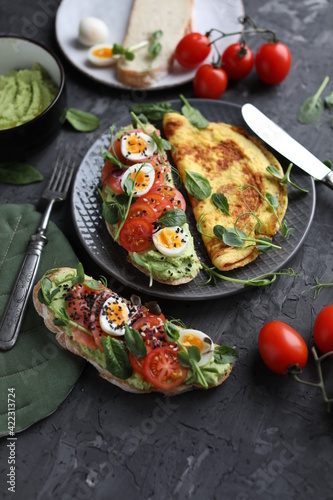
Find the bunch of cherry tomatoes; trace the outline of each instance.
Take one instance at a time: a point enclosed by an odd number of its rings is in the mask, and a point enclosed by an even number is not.
[[[210,53],[214,42],[210,41],[209,37],[212,31],[204,35],[197,32],[188,33],[178,44],[175,51],[175,58],[180,65],[191,70],[198,67],[193,82],[193,90],[196,97],[203,98],[217,99],[227,90],[228,80],[240,80],[249,74],[255,66],[259,78],[266,84],[273,85],[281,83],[289,73],[292,59],[289,48],[283,43],[278,41],[275,36],[269,41],[260,46],[255,56],[250,48],[242,41],[229,45],[215,62],[202,64]]]

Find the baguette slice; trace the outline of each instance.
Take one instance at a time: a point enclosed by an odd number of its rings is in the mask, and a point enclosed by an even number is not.
[[[150,86],[165,77],[172,67],[174,50],[183,36],[191,31],[192,23],[192,18],[193,0],[168,0],[164,1],[148,0],[135,0],[133,5],[126,35],[123,44],[127,48],[131,47],[144,40],[148,39],[149,35],[158,30],[162,30],[163,34],[159,41],[163,47],[157,57],[152,60],[148,50],[147,46],[135,51],[135,57],[133,61],[129,61],[122,57],[117,66],[117,77],[120,82],[130,87],[145,88]]]
[[[55,325],[53,321],[55,317],[53,310],[49,307],[41,302],[38,295],[41,287],[41,280],[35,286],[33,290],[33,303],[37,312],[44,320],[45,325],[47,329],[56,334],[56,339],[63,348],[85,359],[93,365],[98,371],[100,376],[111,383],[128,392],[135,393],[144,393],[159,392],[169,396],[175,395],[195,389],[204,389],[200,384],[182,384],[172,389],[166,391],[153,387],[146,390],[139,389],[126,380],[118,378],[113,375],[88,354],[84,350],[79,342],[74,340],[64,327]],[[66,267],[53,269],[44,274],[52,281],[55,277],[65,273],[72,273],[73,269]],[[216,385],[210,385],[209,388],[215,387],[223,383],[228,377],[232,369],[232,364],[229,369],[220,377]],[[85,279],[91,279],[88,275]],[[110,292],[115,296],[115,292]],[[126,301],[129,305],[131,301]]]

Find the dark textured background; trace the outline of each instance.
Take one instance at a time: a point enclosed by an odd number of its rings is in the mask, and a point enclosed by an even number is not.
[[[326,412],[319,391],[298,384],[290,379],[272,374],[264,366],[258,355],[257,336],[262,325],[273,319],[285,321],[299,331],[311,348],[313,321],[321,308],[332,302],[333,289],[326,288],[315,301],[309,293],[303,293],[314,281],[314,275],[324,282],[333,281],[332,191],[318,184],[316,213],[309,233],[302,247],[290,264],[299,274],[299,279],[281,278],[268,288],[252,289],[232,297],[199,303],[159,301],[165,313],[212,334],[215,340],[238,347],[240,358],[226,384],[208,392],[193,392],[168,400],[156,395],[130,395],[99,379],[95,369],[87,365],[74,389],[56,412],[17,436],[17,498],[49,499],[168,498],[223,498],[240,500],[277,498],[332,499],[332,415]],[[244,0],[245,11],[261,26],[276,30],[281,40],[288,44],[293,55],[293,65],[289,76],[280,86],[268,87],[258,82],[254,72],[242,82],[230,84],[222,99],[237,104],[253,102],[322,160],[332,157],[332,131],[327,110],[319,127],[299,125],[296,118],[299,106],[307,96],[314,93],[326,74],[332,76],[333,26],[333,4],[332,0],[278,1]],[[94,133],[81,135],[65,126],[53,145],[29,160],[47,177],[56,155],[55,149],[69,142],[72,146],[79,144],[78,165],[88,148],[113,119],[121,117],[131,101],[131,93],[95,84],[74,70],[61,55],[54,37],[54,17],[50,15],[46,23],[33,33],[33,37],[51,47],[60,55],[66,71],[68,105],[96,113],[102,118],[102,126]],[[44,1],[2,0],[0,7],[0,32],[21,34],[26,19],[31,20]],[[99,275],[101,271],[83,251],[73,228],[69,200],[54,210],[52,218],[65,233],[89,274]],[[34,203],[42,210],[39,200],[43,184],[24,187],[0,185],[0,202]],[[177,98],[180,92],[187,97],[193,97],[191,83],[178,88],[146,93],[145,98],[150,101]],[[9,496],[5,482],[8,471],[6,441],[2,440],[0,452],[1,491]],[[325,378],[332,393],[332,364],[329,360],[324,369]],[[312,380],[316,377],[311,359],[304,375]],[[111,280],[114,289],[128,297],[131,292]],[[259,43],[259,38],[251,38],[250,43],[255,50]],[[332,81],[326,91],[332,90]]]

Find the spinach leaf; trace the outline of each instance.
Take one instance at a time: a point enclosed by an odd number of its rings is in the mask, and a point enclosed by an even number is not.
[[[229,204],[226,196],[222,193],[213,193],[212,197],[211,197],[213,204],[225,214],[230,216],[229,208]]]
[[[4,163],[0,163],[0,182],[3,183],[18,185],[25,185],[33,183],[43,181],[43,176],[36,168],[31,165],[19,162],[6,162]]]
[[[140,119],[140,114],[143,114],[149,121],[154,122],[162,120],[165,114],[169,112],[174,111],[171,106],[170,102],[164,101],[166,102],[135,104],[130,107],[130,111],[136,114]]]
[[[129,351],[135,356],[139,358],[144,358],[147,354],[147,350],[144,342],[140,333],[136,329],[129,327],[126,323],[125,328],[125,337],[124,335],[126,345]]]
[[[227,346],[216,346],[214,350],[214,359],[215,363],[219,364],[234,363],[236,362],[238,358],[238,354],[236,350],[234,348]]]
[[[180,336],[179,329],[172,323],[168,320],[166,320],[164,326],[164,330],[166,334],[167,338],[170,342],[176,342],[178,341]]]
[[[174,209],[169,210],[165,213],[158,219],[158,223],[159,225],[163,225],[167,227],[177,226],[181,226],[185,224],[186,222],[186,215],[184,211],[176,208]]]
[[[66,120],[72,125],[75,130],[82,132],[89,132],[94,130],[98,128],[100,124],[100,120],[96,115],[74,108],[68,108],[66,112]]]
[[[211,194],[211,187],[208,179],[201,174],[196,172],[185,170],[186,173],[184,185],[189,194],[200,200],[208,198]]]
[[[100,339],[105,351],[106,361],[106,365],[109,372],[116,377],[122,379],[127,379],[132,375],[133,371],[132,367],[129,361],[129,357],[125,346],[118,340],[109,336],[105,336]]]
[[[318,120],[322,113],[324,109],[324,102],[321,96],[324,89],[329,81],[329,77],[326,76],[317,91],[313,96],[309,97],[304,101],[299,109],[297,117],[299,122],[303,124],[309,124],[314,122]]]
[[[267,199],[270,203],[273,208],[276,209],[279,207],[279,201],[277,196],[273,194],[269,193],[266,193],[266,197]]]
[[[283,175],[282,174],[279,170],[278,168],[273,165],[270,165],[266,167],[266,170],[272,175],[276,178],[279,179],[283,179]]]
[[[181,100],[184,102],[184,106],[182,106],[181,110],[183,115],[189,120],[192,125],[199,129],[203,129],[209,126],[210,122],[200,113],[200,111],[190,105],[183,95],[180,95]]]
[[[119,209],[119,205],[115,202],[107,202],[103,200],[102,209],[102,215],[106,222],[108,222],[110,225],[117,224],[120,218],[121,218],[121,214]]]

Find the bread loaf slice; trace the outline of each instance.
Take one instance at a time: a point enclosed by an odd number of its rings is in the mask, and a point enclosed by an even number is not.
[[[167,0],[163,1],[149,0],[135,0],[133,6],[130,17],[127,32],[123,43],[124,47],[129,48],[142,41],[148,39],[150,34],[158,30],[162,30],[163,34],[160,40],[162,47],[161,51],[156,58],[152,59],[146,46],[136,51],[134,61],[129,61],[122,57],[117,66],[117,77],[121,83],[131,87],[143,88],[150,87],[153,83],[158,81],[165,77],[172,67],[173,57],[174,51],[178,43],[184,35],[190,32],[192,27],[192,20],[193,0]]]

